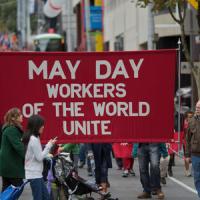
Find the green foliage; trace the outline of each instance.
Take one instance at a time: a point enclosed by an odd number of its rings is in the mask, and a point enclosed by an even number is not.
[[[153,11],[156,11],[154,12],[158,11],[158,12],[170,7],[172,9],[174,9],[177,3],[178,3],[182,6],[184,5],[184,1],[182,0],[137,0],[137,5],[141,7],[146,7],[148,4],[153,3]]]
[[[16,32],[17,28],[17,0],[0,0],[0,32]],[[30,20],[32,33],[36,33],[37,31],[37,22],[38,18],[36,14],[32,14],[30,17]]]
[[[16,30],[17,11],[17,1],[15,0],[0,0],[0,32],[15,32]]]

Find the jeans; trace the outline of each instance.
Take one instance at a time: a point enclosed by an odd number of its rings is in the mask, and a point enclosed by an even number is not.
[[[144,192],[151,193],[152,190],[156,190],[154,191],[161,189],[160,180],[160,166],[159,168],[160,162],[160,144],[156,143],[142,143],[139,145],[138,152],[139,169],[140,173],[140,180],[144,190]],[[149,171],[149,162],[150,164],[150,174]]]
[[[102,164],[101,166],[95,166],[95,176],[96,184],[105,183],[109,182],[108,181],[108,169],[107,164],[105,159],[104,161],[103,159]]]
[[[80,146],[79,156],[81,163],[82,161],[85,165],[86,153],[86,145],[81,143]]]
[[[191,156],[193,171],[194,175],[193,173],[194,177],[194,182],[196,189],[198,193],[199,198],[200,196],[200,156]]]
[[[85,161],[87,158],[87,165],[89,170],[91,170],[91,167],[90,160],[87,155],[88,150],[87,145],[88,144],[80,144],[80,150],[79,155],[80,161],[84,163],[85,165]]]
[[[37,178],[35,179],[30,179],[30,185],[32,190],[33,200],[50,200],[50,196],[48,192],[47,188],[44,182],[43,178]]]

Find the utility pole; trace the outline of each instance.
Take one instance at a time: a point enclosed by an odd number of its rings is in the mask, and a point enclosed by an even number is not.
[[[30,46],[29,45],[31,32],[30,19],[30,4],[29,0],[27,0],[26,3],[26,25],[27,23],[26,28],[26,47]]]
[[[66,36],[67,47],[67,51],[70,52],[74,51],[73,38],[74,40],[72,33],[73,35],[72,27],[73,15],[72,0],[67,0],[69,1],[65,1],[64,4],[62,11],[62,21],[63,25],[62,29],[65,30],[66,30],[66,35],[67,37]]]
[[[37,13],[38,17],[37,24],[37,34],[39,34],[43,32],[44,28],[44,19],[43,8],[44,4],[43,1],[39,0],[38,0]]]
[[[180,152],[180,150],[181,148],[180,144],[181,140],[180,142],[181,126],[181,93],[179,92],[178,97],[178,155]],[[179,90],[180,91],[181,83],[181,39],[179,38],[177,45],[178,43],[178,92]]]
[[[26,37],[27,39],[26,31],[26,27],[27,23],[26,16],[27,9],[26,4],[26,0],[17,0],[17,27],[19,38],[19,46],[22,50],[23,46],[24,48],[26,44]]]
[[[17,33],[18,31],[17,35],[18,33],[19,42],[19,46],[21,49],[23,45],[22,44],[22,0],[17,0]]]
[[[91,28],[90,27],[90,5],[89,0],[84,0],[84,8],[85,12],[83,13],[85,13],[86,25],[86,41],[87,51],[89,52],[91,51],[91,47],[90,32]]]
[[[21,31],[22,35],[21,33],[22,37],[22,47],[23,49],[26,45],[26,28],[27,24],[26,17],[26,1],[28,0],[21,0],[22,9],[22,13],[21,15],[22,19],[21,20],[22,24],[21,28],[23,29]]]
[[[147,18],[148,16],[148,22],[147,20],[148,26],[148,41],[147,39],[148,43],[147,41],[148,45],[148,50],[150,50],[154,49],[154,39],[155,31],[154,16],[152,11],[153,5],[153,3],[150,3],[148,6],[148,14]]]
[[[73,15],[72,9],[73,11],[72,6],[72,1],[70,0],[68,0],[68,8],[67,23],[68,21],[67,25],[68,23],[67,28],[67,41],[68,51],[71,52],[73,51],[72,44],[72,13]]]
[[[192,7],[189,3],[188,7],[189,5],[190,17],[189,15],[190,21],[190,28],[189,26],[190,32],[189,38],[190,40],[190,56],[192,63],[194,60],[194,55],[193,57],[194,51],[194,34],[193,19],[193,12]],[[191,95],[191,107],[194,111],[196,99],[194,98],[195,90],[194,92],[195,88],[195,80],[193,76],[191,74],[191,81],[192,91],[193,95]]]

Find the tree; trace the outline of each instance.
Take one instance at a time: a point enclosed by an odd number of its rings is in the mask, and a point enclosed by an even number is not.
[[[184,54],[186,58],[186,59],[189,63],[191,68],[192,74],[194,76],[198,92],[198,97],[200,100],[200,68],[194,65],[194,64],[191,59],[191,57],[188,46],[186,40],[186,36],[184,24],[185,19],[186,15],[187,1],[185,0],[137,0],[137,4],[141,7],[145,7],[149,4],[152,3],[153,5],[153,10],[151,11],[158,12],[166,8],[168,9],[170,14],[174,21],[178,23],[180,27],[181,33],[181,39],[184,50]],[[198,0],[198,4],[197,17],[196,15],[199,28],[199,34],[200,32],[200,0]],[[177,18],[173,11],[176,7],[177,5],[178,11],[178,16]]]
[[[17,1],[15,0],[0,0],[0,32],[16,32],[16,28],[17,10]]]

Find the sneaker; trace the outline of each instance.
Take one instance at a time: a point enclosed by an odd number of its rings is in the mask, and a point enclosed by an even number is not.
[[[151,199],[151,194],[146,192],[144,192],[142,193],[136,197],[139,199]]]
[[[165,197],[164,193],[160,190],[158,190],[157,193],[157,199],[164,199]]]
[[[151,194],[153,195],[157,195],[157,190],[152,190]]]
[[[88,176],[93,176],[93,175],[92,171],[88,171]]]
[[[187,177],[191,177],[191,174],[189,170],[185,170],[185,176]]]
[[[88,176],[93,176],[94,175],[92,170],[91,167],[89,167],[87,168]]]
[[[136,175],[134,171],[135,170],[129,170],[129,172],[132,176],[136,176]]]
[[[165,185],[166,185],[166,178],[165,177],[161,177],[161,183]]]
[[[111,195],[110,192],[106,192],[105,194],[105,192],[101,192],[101,195],[100,200],[103,200],[110,199]]]
[[[118,165],[117,170],[122,170],[122,167],[119,167]]]
[[[172,170],[168,170],[168,174],[171,178],[173,175],[173,174]]]
[[[129,173],[128,170],[124,170],[123,174],[122,172],[122,177],[128,177]]]
[[[79,164],[79,168],[83,168],[85,164],[82,160]]]

